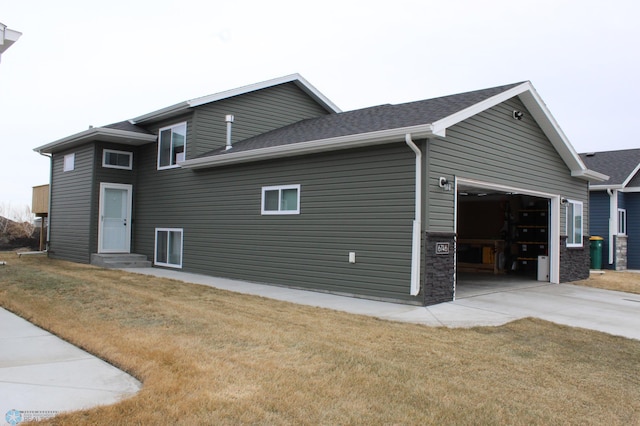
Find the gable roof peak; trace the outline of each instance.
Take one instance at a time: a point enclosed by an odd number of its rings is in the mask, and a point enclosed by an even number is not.
[[[156,111],[134,118],[129,121],[133,124],[141,124],[147,122],[155,121],[173,116],[182,113],[188,109],[229,98],[288,83],[292,83],[297,86],[324,108],[331,113],[342,112],[339,108],[298,73],[296,73],[256,83],[251,84],[228,90],[184,101]]]

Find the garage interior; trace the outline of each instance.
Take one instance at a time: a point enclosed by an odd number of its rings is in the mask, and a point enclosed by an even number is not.
[[[456,298],[470,297],[479,294],[548,283],[549,279],[549,232],[550,200],[523,194],[503,192],[467,187],[459,187],[457,195]]]

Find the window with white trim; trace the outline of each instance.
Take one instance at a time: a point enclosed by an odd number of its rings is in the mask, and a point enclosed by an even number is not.
[[[274,186],[262,187],[262,200],[261,215],[268,215],[300,214],[300,184],[296,185],[292,185]]]
[[[73,171],[75,167],[75,153],[71,153],[64,156],[63,171],[65,172],[69,171]]]
[[[159,129],[158,150],[158,170],[177,167],[179,162],[185,161],[186,147],[187,122],[181,123]]]
[[[183,229],[179,228],[156,228],[154,264],[159,266],[163,266],[177,268],[182,268],[183,240]]]
[[[583,247],[583,202],[568,200],[566,207],[567,227],[567,247]]]
[[[119,169],[132,170],[133,153],[129,152],[105,149],[103,151],[103,161],[102,166],[106,168],[112,168]]]
[[[617,234],[620,235],[626,235],[627,233],[627,218],[626,209],[618,209],[618,229]]]

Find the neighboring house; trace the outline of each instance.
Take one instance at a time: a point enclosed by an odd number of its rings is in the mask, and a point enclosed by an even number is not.
[[[543,269],[543,279],[556,283],[586,278],[589,273],[588,182],[607,178],[586,168],[529,82],[525,82],[422,101],[342,112],[298,74],[188,101],[123,122],[86,130],[34,149],[51,157],[50,256],[78,262],[104,264],[112,253],[136,253],[149,257],[155,266],[211,275],[426,306],[454,299],[456,286],[465,284],[457,269],[478,273],[519,274],[535,279],[535,269]]]
[[[579,154],[589,168],[610,176],[608,180],[590,184],[589,202],[592,210],[589,220],[590,234],[603,237],[602,264],[603,268],[620,270],[629,269],[640,269],[640,149],[626,149],[628,150],[609,151]]]
[[[10,47],[19,39],[22,34],[23,33],[10,29],[4,24],[0,23],[0,60],[3,53]]]

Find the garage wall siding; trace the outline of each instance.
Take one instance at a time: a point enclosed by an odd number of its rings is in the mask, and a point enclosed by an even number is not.
[[[433,232],[451,232],[454,227],[454,191],[445,192],[438,185],[438,176],[448,177],[453,182],[454,177],[470,179],[536,191],[561,195],[584,203],[584,235],[588,235],[588,182],[570,177],[570,171],[545,135],[517,97],[509,100],[472,117],[448,129],[445,139],[430,139],[428,150],[428,166],[427,189],[430,199],[428,207],[428,229]],[[565,209],[561,207],[561,235],[566,233]],[[512,119],[512,110],[521,110],[525,114],[522,120]]]
[[[94,144],[75,149],[53,154],[52,173],[50,223],[50,247],[49,256],[81,263],[90,263],[90,236],[92,212],[92,187],[94,168]],[[63,172],[64,155],[75,153],[74,170]]]
[[[341,151],[324,154],[194,171],[178,169],[155,171],[155,149],[150,145],[141,150],[142,165],[137,193],[135,239],[135,250],[154,259],[154,228],[159,227],[184,228],[184,271],[349,294],[361,294],[372,298],[391,299],[422,303],[409,295],[414,191],[415,156],[405,144],[396,143],[373,148]],[[261,215],[261,194],[262,186],[301,184],[300,203],[301,215]],[[348,263],[348,253],[356,252],[356,264]]]

